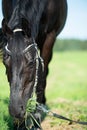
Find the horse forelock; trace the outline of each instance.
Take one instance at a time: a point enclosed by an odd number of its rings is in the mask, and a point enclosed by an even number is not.
[[[25,47],[26,49],[27,45],[24,41],[24,34],[23,36],[22,32],[17,32],[16,33],[15,32],[10,40],[9,42],[8,40],[9,44],[8,42],[10,49],[9,47],[10,50],[13,54],[16,53],[18,54],[22,52]]]

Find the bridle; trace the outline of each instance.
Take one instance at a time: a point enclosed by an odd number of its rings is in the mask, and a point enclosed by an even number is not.
[[[34,39],[32,42],[33,43],[29,45],[21,52],[24,54],[26,54],[33,46],[35,48],[36,52],[35,61],[36,59],[36,70],[35,68],[36,71],[34,84],[33,91],[31,97],[32,97],[35,92],[36,94],[36,90],[38,82],[38,75],[39,63],[39,59],[42,67],[42,71],[44,72],[44,62],[38,51],[38,48],[36,43]],[[8,42],[7,45],[5,47],[6,52],[7,52],[10,56],[12,52],[8,49]],[[13,29],[13,33],[20,32],[24,31],[23,30],[19,28],[18,28],[14,30]]]

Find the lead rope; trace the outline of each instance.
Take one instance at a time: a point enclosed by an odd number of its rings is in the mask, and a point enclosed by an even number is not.
[[[33,97],[34,92],[36,95],[36,89],[38,82],[38,73],[39,63],[39,59],[40,59],[42,67],[42,71],[44,72],[44,62],[42,58],[39,54],[38,50],[37,45],[38,44],[34,43],[35,44],[36,54],[36,59],[35,57],[36,61],[36,73],[34,86],[32,95]]]
[[[87,125],[87,122],[79,121],[72,120],[68,118],[61,115],[57,114],[46,108],[46,106],[42,104],[39,104],[37,107],[37,109],[41,111],[50,116],[64,120],[66,120],[70,122],[69,124],[72,124],[72,122],[83,125]]]
[[[40,129],[41,130],[42,130],[42,128],[38,121],[36,120],[32,113],[36,110],[36,106],[40,104],[36,101],[36,96],[37,98],[36,93],[36,89],[38,82],[38,73],[39,63],[39,59],[40,59],[42,67],[42,71],[44,71],[44,64],[43,60],[40,56],[38,50],[37,45],[38,44],[34,43],[36,51],[36,58],[35,56],[36,62],[36,72],[34,85],[32,94],[30,100],[29,98],[28,107],[25,118],[27,118],[26,120],[25,121],[25,125],[28,130],[30,130],[30,126],[31,128],[30,124],[28,127],[27,120],[29,120],[30,120],[30,121],[32,125],[33,128],[34,125],[34,121]],[[28,112],[29,116],[27,115]],[[28,118],[28,117],[31,118],[29,119]]]

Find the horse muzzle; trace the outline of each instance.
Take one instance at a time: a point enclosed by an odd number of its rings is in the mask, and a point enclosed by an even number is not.
[[[25,107],[22,102],[16,103],[18,102],[13,101],[15,102],[10,102],[9,109],[9,111],[10,115],[14,117],[14,118],[23,119],[25,114]]]

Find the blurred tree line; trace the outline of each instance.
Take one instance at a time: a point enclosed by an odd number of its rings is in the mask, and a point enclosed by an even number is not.
[[[54,47],[54,51],[63,51],[72,50],[70,51],[79,50],[77,51],[81,50],[85,50],[83,51],[87,50],[87,40],[83,40],[71,39],[57,39],[55,44]]]

